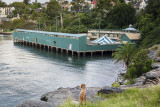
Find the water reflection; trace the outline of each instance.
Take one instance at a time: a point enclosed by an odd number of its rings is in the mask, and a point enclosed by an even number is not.
[[[79,58],[76,56],[72,56],[64,54],[59,54],[50,51],[46,51],[42,49],[38,49],[13,43],[13,41],[7,38],[7,39],[0,40],[0,77],[1,75],[0,82],[0,107],[10,107],[15,106],[19,103],[27,99],[39,99],[40,96],[45,93],[56,89],[60,87],[74,87],[84,83],[88,86],[103,86],[110,85],[114,82],[117,77],[117,74],[123,69],[121,64],[114,64],[110,55],[108,56],[96,56],[92,57],[88,56]]]

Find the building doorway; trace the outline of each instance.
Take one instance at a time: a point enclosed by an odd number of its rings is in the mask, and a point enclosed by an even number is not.
[[[54,40],[53,46],[56,47],[56,42]]]
[[[72,44],[69,44],[68,46],[68,50],[72,50]]]

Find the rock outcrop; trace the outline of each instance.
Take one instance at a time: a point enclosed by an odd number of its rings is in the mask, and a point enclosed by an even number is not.
[[[104,88],[98,91],[98,95],[101,94],[106,94],[117,93],[121,93],[125,90],[123,90],[119,88],[111,87],[106,87],[108,88]]]
[[[41,101],[40,101],[29,100],[25,101],[18,105],[17,107],[55,107],[53,105],[47,102]]]
[[[41,100],[44,101],[51,103],[52,103],[53,106],[57,106],[64,103],[66,100],[70,99],[74,101],[79,101],[79,95],[81,88],[78,86],[74,88],[60,88],[54,91],[50,92],[47,93],[41,96]],[[103,88],[97,87],[87,87],[87,100],[90,101],[97,100],[94,98],[98,98],[99,99],[98,95],[97,97],[94,96],[96,96],[98,91]]]

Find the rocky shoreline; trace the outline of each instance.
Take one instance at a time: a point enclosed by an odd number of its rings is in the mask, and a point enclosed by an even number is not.
[[[28,100],[23,102],[16,107],[56,107],[64,103],[65,101],[70,100],[75,103],[78,104],[79,102],[79,94],[81,89],[80,86],[76,86],[78,87],[70,88],[60,88],[54,91],[46,93],[47,94],[42,95],[40,99],[41,101]],[[87,92],[87,101],[95,102],[100,100],[104,100],[103,98],[98,96],[98,93],[103,93],[107,94],[112,93],[120,93],[124,91],[122,89],[110,87],[106,86],[107,87],[88,87],[86,88]]]
[[[90,101],[95,102],[100,100],[104,100],[104,99],[98,96],[98,93],[102,93],[106,94],[113,93],[118,93],[122,92],[126,89],[135,87],[138,88],[143,88],[147,87],[151,85],[155,85],[160,83],[160,57],[156,57],[155,51],[150,51],[148,55],[150,58],[155,59],[156,62],[152,65],[152,69],[151,71],[144,74],[140,77],[135,79],[133,84],[125,85],[123,84],[127,81],[122,79],[120,75],[117,81],[120,85],[120,87],[119,88],[109,87],[108,86],[104,87],[87,87],[87,100]],[[47,94],[42,95],[39,101],[29,100],[23,102],[16,107],[56,107],[62,104],[67,100],[69,99],[73,102],[78,104],[80,90],[81,90],[80,86],[76,86],[78,87],[70,88],[60,88],[54,91],[46,93]]]

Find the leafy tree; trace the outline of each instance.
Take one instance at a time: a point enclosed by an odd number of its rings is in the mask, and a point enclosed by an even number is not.
[[[96,7],[98,9],[96,10],[103,11],[109,11],[112,7],[112,3],[111,5],[112,0],[99,0]]]
[[[116,5],[115,5],[108,15],[109,16],[109,20],[113,25],[118,26],[121,28],[123,28],[123,26],[128,26],[130,24],[134,24],[136,21],[136,13],[135,8],[128,4],[121,3]]]
[[[16,9],[13,11],[15,17],[18,13],[20,15],[24,14],[26,5],[24,2],[14,2],[10,5],[12,6]]]
[[[38,12],[34,11],[31,16],[31,19],[34,20],[38,20],[39,14]]]
[[[1,0],[0,1],[0,7],[4,7],[8,5],[7,4]]]
[[[141,47],[142,48],[146,48],[147,46],[147,48],[156,44],[160,42],[157,41],[160,41],[159,34],[159,30],[158,32],[160,25],[160,10],[159,12],[160,8],[160,4],[159,0],[148,0],[148,4],[145,9],[146,10],[141,11],[140,16],[139,14],[138,26],[140,30],[142,36]]]
[[[27,6],[29,4],[30,0],[23,0],[23,1]]]
[[[136,53],[131,61],[133,63],[130,63],[130,68],[129,68],[127,73],[126,76],[131,79],[136,78],[142,75],[142,74],[147,72],[151,70],[152,68],[151,69],[152,61],[149,57],[148,59],[147,52],[145,49],[143,49],[141,50],[140,51]]]
[[[155,27],[149,34],[145,36],[141,43],[142,43],[141,46],[141,48],[148,48],[156,44],[159,44],[160,42],[160,28],[159,27]]]
[[[50,18],[54,18],[60,14],[61,7],[60,6],[58,2],[56,1],[50,1],[49,3],[48,1],[47,8],[46,12],[49,17],[50,15]]]
[[[63,29],[63,32],[72,33],[78,33],[79,27],[79,25],[72,25],[74,26],[69,26]],[[80,33],[86,33],[88,29],[83,25],[80,25]]]
[[[113,58],[113,60],[116,60],[115,64],[116,63],[117,63],[121,61],[123,61],[123,62],[125,65],[128,71],[129,66],[134,55],[136,51],[136,49],[134,45],[130,43],[126,43],[128,44],[121,45],[114,51],[117,51],[112,54]]]
[[[146,12],[149,14],[151,14],[155,17],[154,18],[153,20],[157,18],[157,15],[158,17],[160,13],[159,9],[160,11],[160,1],[158,0],[148,0],[148,4],[146,8]]]
[[[39,3],[34,3],[30,6],[32,10],[36,9],[41,8],[41,4]]]
[[[70,3],[72,4],[71,10],[75,12],[83,12],[87,10],[88,10],[89,6],[89,4],[85,2],[83,1],[85,0],[74,0]]]

